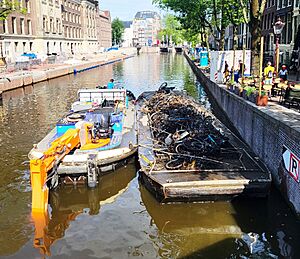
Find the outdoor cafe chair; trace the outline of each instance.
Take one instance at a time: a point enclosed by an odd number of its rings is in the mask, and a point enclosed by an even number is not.
[[[269,97],[271,97],[271,92],[273,85],[271,84],[264,84],[263,87],[263,89],[267,92]]]

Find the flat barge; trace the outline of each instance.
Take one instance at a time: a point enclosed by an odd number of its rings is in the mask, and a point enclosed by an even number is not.
[[[175,49],[176,53],[183,53],[183,47],[176,46]]]
[[[267,197],[271,182],[271,176],[268,170],[255,154],[251,151],[249,147],[236,136],[209,112],[191,98],[180,92],[172,92],[145,92],[138,98],[137,105],[137,116],[138,138],[139,147],[138,151],[140,166],[140,179],[145,186],[159,201],[164,203],[171,202],[187,202],[217,200],[229,200],[237,196]],[[170,111],[165,111],[165,115],[161,115],[160,121],[163,121],[182,108],[175,105],[172,106],[172,102],[180,101],[177,104],[187,105],[201,114],[212,118],[212,124],[215,132],[213,136],[221,134],[222,138],[227,140],[222,143],[217,151],[211,153],[201,154],[199,146],[199,152],[185,152],[185,149],[180,150],[180,143],[184,143],[184,139],[192,138],[187,130],[181,128],[181,132],[177,141],[178,145],[174,148],[179,152],[177,154],[167,151],[166,146],[174,144],[168,143],[174,141],[174,137],[179,129],[174,126],[173,131],[169,129],[162,133],[165,133],[165,143],[161,143],[161,133],[157,131],[159,118],[155,120],[155,113],[167,102],[161,101],[150,105],[157,94],[166,96],[162,97],[170,104]],[[178,164],[179,157],[183,157],[187,158],[189,162],[184,161],[182,165]],[[190,123],[194,123],[196,118],[191,117]],[[160,134],[160,140],[157,138]]]
[[[169,48],[167,47],[160,47],[160,52],[163,53],[168,53],[169,52]]]

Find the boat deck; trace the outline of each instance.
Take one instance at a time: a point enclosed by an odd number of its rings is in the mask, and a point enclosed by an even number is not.
[[[126,109],[125,117],[123,123],[121,144],[115,148],[104,150],[99,151],[95,149],[88,150],[84,150],[76,149],[75,152],[65,156],[61,162],[58,169],[58,174],[86,174],[86,165],[90,155],[94,155],[98,166],[103,167],[105,172],[106,171],[113,170],[115,166],[112,164],[116,164],[129,157],[135,153],[137,149],[136,117],[135,109],[134,105],[130,103],[128,109]],[[55,127],[45,138],[38,143],[36,147],[30,152],[34,155],[42,154],[49,148],[52,141],[59,137]],[[104,167],[109,164],[109,169]]]
[[[103,169],[102,171],[109,171],[114,169],[114,163],[117,163],[127,158],[135,153],[137,149],[136,119],[136,115],[135,110],[133,104],[129,104],[129,107],[126,111],[123,127],[121,144],[115,148],[101,151],[93,150],[76,150],[74,154],[67,155],[63,160],[59,167],[59,174],[82,174],[85,169],[90,154],[95,154],[97,163],[97,165]]]
[[[161,202],[186,201],[197,201],[223,199],[230,199],[238,195],[249,196],[264,197],[268,195],[271,179],[270,174],[264,165],[246,145],[222,124],[215,118],[215,126],[221,129],[229,140],[230,146],[221,150],[221,152],[214,157],[207,157],[207,159],[217,160],[219,164],[217,163],[204,169],[168,170],[160,160],[158,155],[153,150],[155,143],[152,136],[149,119],[147,114],[141,111],[142,104],[139,104],[138,123],[139,157],[141,168],[141,178],[148,190]]]

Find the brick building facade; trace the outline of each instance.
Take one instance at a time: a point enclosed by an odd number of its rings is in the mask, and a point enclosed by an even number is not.
[[[20,5],[27,10],[25,14],[21,13],[13,13],[5,20],[0,22],[0,27],[1,43],[0,55],[9,58],[5,61],[10,62],[12,57],[21,53],[28,52],[33,50],[33,43],[35,38],[34,36],[36,32],[34,14],[32,6],[32,1],[26,0],[21,0]]]
[[[112,44],[112,36],[111,19],[110,12],[108,11],[102,11],[100,10],[98,22],[97,27],[97,35],[100,46],[102,48],[110,47]]]
[[[11,13],[6,20],[0,22],[0,56],[5,57],[6,62],[12,63],[25,52],[33,52],[43,56],[54,54],[64,58],[68,58],[75,54],[84,54],[96,52],[102,47],[107,47],[111,46],[111,21],[109,12],[99,11],[98,1],[94,0],[21,0],[22,7],[26,8],[27,12],[24,14],[16,12]]]

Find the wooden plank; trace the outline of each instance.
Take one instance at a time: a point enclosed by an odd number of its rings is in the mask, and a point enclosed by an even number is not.
[[[194,188],[206,186],[208,188],[212,186],[220,186],[239,185],[245,185],[249,184],[249,180],[247,179],[243,179],[245,180],[203,180],[187,182],[166,183],[162,184],[162,186],[166,188],[167,187],[194,187]]]

